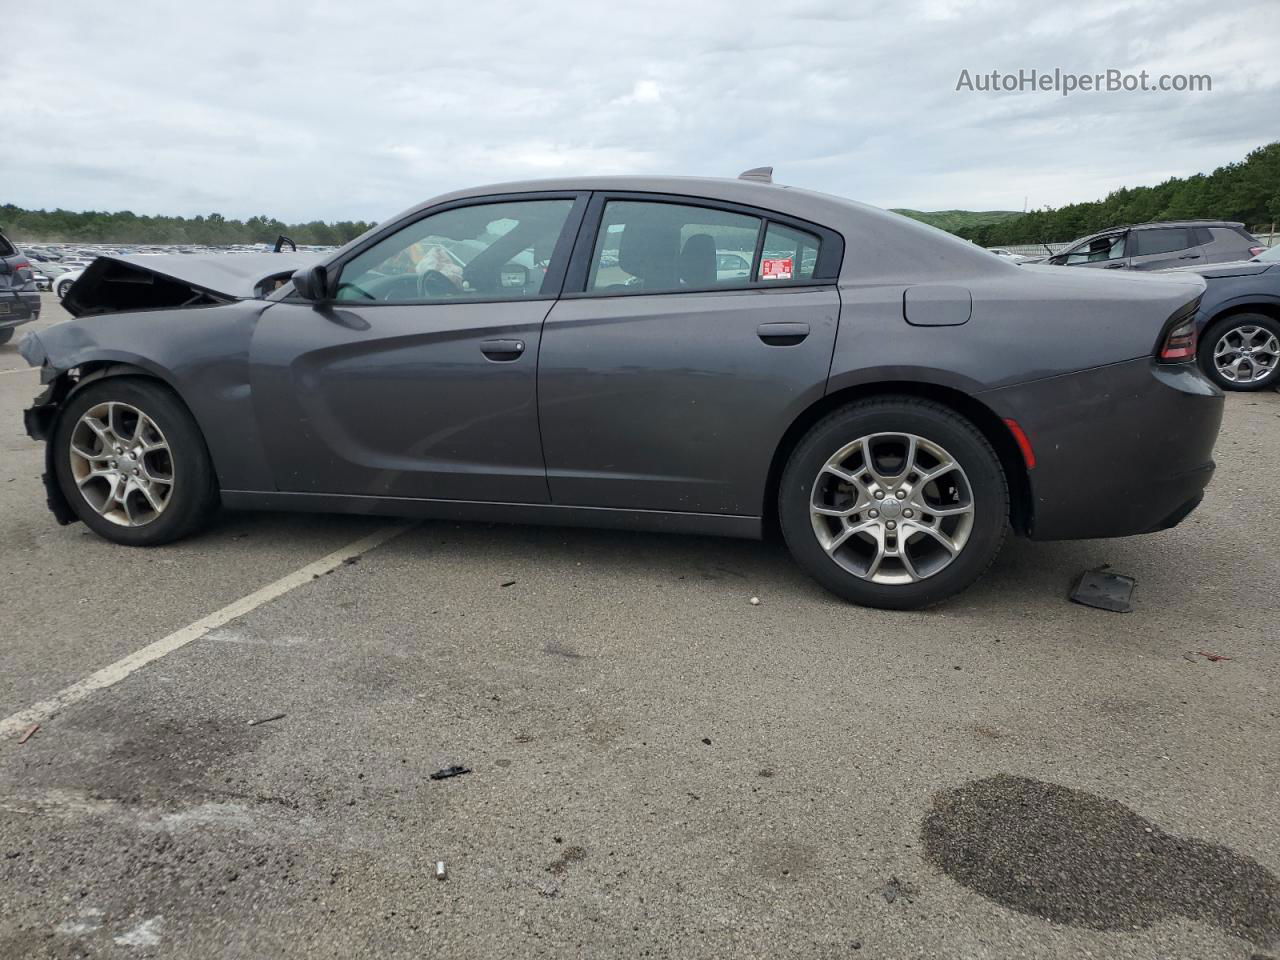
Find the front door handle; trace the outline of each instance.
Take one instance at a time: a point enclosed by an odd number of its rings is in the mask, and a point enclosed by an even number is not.
[[[809,324],[802,322],[772,322],[760,324],[757,329],[757,335],[765,344],[773,346],[787,346],[799,344],[810,334]]]
[[[1195,259],[1199,259],[1201,255],[1197,254],[1188,254],[1177,258],[1181,260]]]
[[[525,341],[513,339],[495,339],[482,341],[480,344],[481,352],[489,359],[496,362],[507,362],[517,360],[525,350]]]
[[[1105,266],[1106,269],[1120,269],[1125,268],[1126,264],[1122,262],[1116,263],[1110,263]]]

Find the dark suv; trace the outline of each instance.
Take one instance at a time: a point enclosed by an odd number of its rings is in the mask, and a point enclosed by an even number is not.
[[[34,272],[26,256],[0,232],[0,344],[6,343],[13,337],[16,326],[39,318],[41,302],[34,278]]]
[[[1079,266],[1110,269],[1153,270],[1251,259],[1265,249],[1240,223],[1208,220],[1195,220],[1140,224],[1114,228],[1091,235],[1074,242],[1067,250],[1042,261],[1054,265]]]

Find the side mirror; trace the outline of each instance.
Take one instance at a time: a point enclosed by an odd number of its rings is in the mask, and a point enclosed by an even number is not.
[[[1066,261],[1066,255],[1057,255],[1049,258],[1047,262],[1051,265],[1065,265]]]
[[[319,264],[301,268],[292,274],[292,280],[296,293],[304,300],[315,302],[323,302],[332,298],[329,293],[327,272],[324,266]]]

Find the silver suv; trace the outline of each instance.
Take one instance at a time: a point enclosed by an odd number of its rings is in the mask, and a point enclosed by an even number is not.
[[[1091,235],[1074,242],[1066,251],[1047,258],[1044,262],[1052,265],[1079,266],[1108,269],[1153,270],[1250,259],[1263,251],[1263,245],[1245,230],[1243,223],[1206,220],[1148,223],[1114,228]]]

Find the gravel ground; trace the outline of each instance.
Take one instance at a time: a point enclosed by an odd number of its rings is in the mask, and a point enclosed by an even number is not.
[[[552,529],[426,523],[230,622],[50,718],[26,743],[0,742],[0,957],[699,957],[1252,958],[1280,949],[1280,674],[1273,651],[1280,556],[1268,518],[1280,508],[1280,395],[1231,396],[1206,504],[1178,529],[1143,538],[1072,544],[1011,543],[982,584],[927,614],[858,610],[829,597],[798,572],[778,544]],[[19,413],[37,388],[11,344],[0,347],[0,717],[7,716],[386,524],[373,519],[227,514],[203,537],[154,551],[128,551],[52,521],[42,504],[40,448],[22,434]],[[1105,563],[1138,579],[1133,614],[1115,615],[1066,602],[1078,571]],[[438,781],[429,774],[456,763],[472,772]]]

